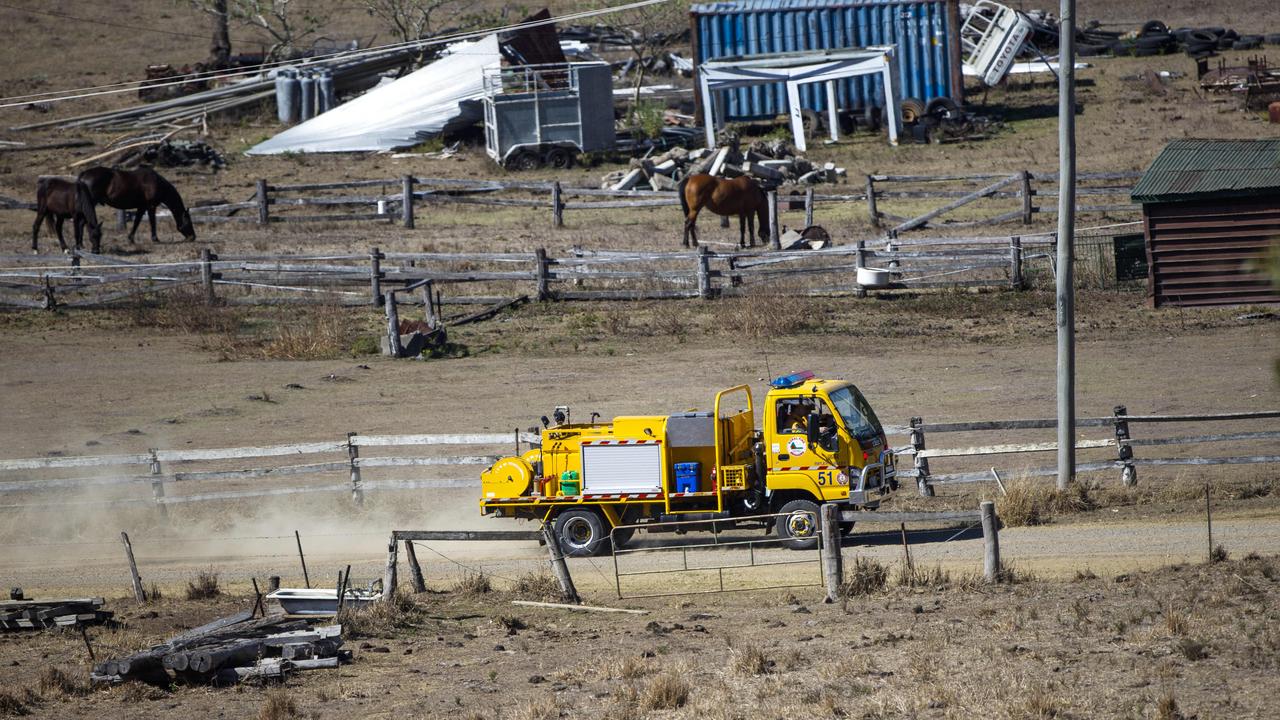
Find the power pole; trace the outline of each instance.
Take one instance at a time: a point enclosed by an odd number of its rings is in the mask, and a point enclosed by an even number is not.
[[[1076,184],[1074,37],[1075,0],[1060,0],[1059,61],[1059,196],[1056,289],[1057,363],[1057,488],[1064,491],[1075,476],[1075,417],[1074,277],[1073,266],[1076,192]]]

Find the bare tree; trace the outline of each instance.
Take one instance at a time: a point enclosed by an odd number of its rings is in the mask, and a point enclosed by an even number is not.
[[[262,31],[271,39],[271,45],[267,53],[268,60],[297,55],[304,41],[315,36],[327,21],[326,16],[301,6],[294,10],[293,0],[190,0],[194,7],[217,18],[221,13],[242,25]]]
[[[227,0],[211,0],[209,12],[213,25],[209,64],[218,68],[228,66],[231,50],[231,44],[229,30]]]
[[[432,34],[434,29],[432,25],[432,15],[443,7],[455,4],[457,0],[364,0],[364,7],[368,14],[383,21],[402,42],[412,42]]]
[[[633,86],[632,111],[638,105],[640,92],[650,65],[680,39],[687,28],[687,6],[681,3],[667,2],[633,8],[616,14],[615,21],[622,30],[634,59],[635,71]]]

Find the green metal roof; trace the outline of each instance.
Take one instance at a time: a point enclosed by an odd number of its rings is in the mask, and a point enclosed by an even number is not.
[[[1134,203],[1174,202],[1184,200],[1280,194],[1280,138],[1249,140],[1176,140],[1167,145],[1132,189],[1131,198]]]

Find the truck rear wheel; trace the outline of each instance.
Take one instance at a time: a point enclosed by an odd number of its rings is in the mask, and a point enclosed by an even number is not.
[[[813,501],[799,499],[786,502],[779,510],[780,515],[776,521],[776,531],[779,538],[783,540],[785,546],[797,550],[809,550],[817,547],[819,540],[819,505]]]
[[[560,513],[556,518],[554,528],[556,536],[565,555],[569,557],[587,557],[601,554],[609,549],[609,539],[601,516],[592,510],[576,509]]]

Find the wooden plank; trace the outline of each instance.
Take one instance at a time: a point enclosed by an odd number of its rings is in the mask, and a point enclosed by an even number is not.
[[[898,225],[889,232],[893,233],[901,233],[919,227],[936,218],[946,213],[982,198],[1014,182],[1021,182],[1021,174],[1016,174],[1004,178],[983,188],[968,194],[961,198],[911,219]]]
[[[521,606],[571,610],[575,611],[631,614],[644,615],[650,611],[644,610],[581,605],[564,603],[557,603],[516,600],[512,600],[511,604]]]
[[[1280,418],[1280,410],[1268,410],[1266,411],[1256,411],[1227,413],[1167,415],[1133,415],[1119,416],[1116,420],[1131,422],[1147,422],[1151,423],[1166,422],[1228,421],[1257,419]]]
[[[918,452],[918,457],[951,457],[983,455],[1036,452],[1057,451],[1057,442],[1040,443],[1002,444],[961,448],[929,449]],[[1078,449],[1098,448],[1115,446],[1115,440],[1111,439],[1103,440],[1086,440],[1078,441],[1075,446]]]
[[[1258,456],[1204,457],[1172,458],[1134,458],[1130,462],[1136,465],[1225,465],[1248,464],[1261,464],[1280,463],[1280,455],[1260,455]]]
[[[85,467],[128,465],[151,465],[151,454],[121,454],[115,455],[35,458],[4,460],[0,460],[0,471],[25,470],[35,469]],[[509,440],[510,436],[503,436],[504,440]]]
[[[468,315],[456,320],[451,321],[449,324],[455,326],[463,325],[483,320],[493,316],[507,308],[528,302],[529,298],[525,295],[521,295]]]
[[[1122,444],[1137,446],[1179,445],[1212,442],[1243,441],[1265,439],[1280,439],[1280,431],[1261,431],[1257,432],[1244,432],[1209,435],[1163,438],[1129,439],[1122,441]]]
[[[162,462],[182,462],[267,457],[301,454],[311,454],[335,452],[345,452],[346,442],[335,442],[324,442],[299,443],[271,446],[181,450],[161,450],[156,452],[156,458]]]
[[[886,523],[890,524],[943,522],[947,523],[964,522],[978,523],[982,517],[978,511],[913,512],[871,512],[851,510],[843,510],[840,517],[842,522],[868,523]]]
[[[361,447],[411,445],[481,445],[504,444],[511,442],[512,436],[509,432],[500,434],[426,434],[404,435],[355,435],[350,438],[352,444]],[[531,439],[536,440],[540,438],[538,434],[521,433],[521,440],[527,442]]]
[[[538,531],[490,530],[482,531],[445,530],[397,530],[392,533],[395,540],[400,541],[406,540],[423,542],[434,541],[537,541],[542,534]]]
[[[460,456],[456,457],[359,457],[354,461],[358,467],[400,467],[446,465],[489,465],[499,459],[497,456]],[[348,464],[340,463],[341,469],[346,469]],[[509,434],[505,440],[509,442],[513,439]]]

